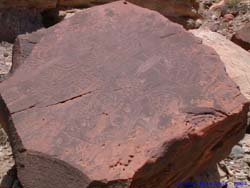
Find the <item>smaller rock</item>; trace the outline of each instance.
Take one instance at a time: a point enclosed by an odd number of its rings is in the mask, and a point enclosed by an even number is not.
[[[220,177],[221,178],[225,177],[227,174],[226,172],[222,170],[222,169],[218,164],[218,168],[217,166]]]
[[[211,18],[213,19],[211,20],[217,20],[218,18],[218,16],[214,14],[213,14]]]
[[[250,166],[250,158],[244,158],[244,162],[248,164],[249,168]]]
[[[8,57],[9,55],[9,54],[5,52],[4,55],[4,57]]]
[[[228,22],[234,19],[234,18],[233,14],[226,14],[223,16],[223,20],[226,22]]]
[[[231,152],[230,157],[234,159],[242,158],[244,155],[244,150],[242,149],[243,148],[238,145],[236,145],[232,148]]]
[[[248,24],[244,27],[238,31],[237,31],[235,35],[233,35],[232,40],[233,42],[237,44],[243,48],[247,50],[250,50],[250,23]]]
[[[187,22],[187,28],[190,29],[195,28],[196,23],[195,22],[193,19],[188,19]]]
[[[220,26],[220,24],[219,23],[215,23],[210,26],[210,30],[214,32],[218,31],[218,30]]]
[[[235,177],[240,180],[244,180],[247,179],[247,175],[243,174],[245,173],[239,172],[241,173],[237,173],[236,172]]]
[[[228,182],[227,184],[227,188],[235,188],[234,184],[232,182]]]
[[[203,23],[201,19],[197,19],[195,22],[195,28],[199,28],[202,24]]]

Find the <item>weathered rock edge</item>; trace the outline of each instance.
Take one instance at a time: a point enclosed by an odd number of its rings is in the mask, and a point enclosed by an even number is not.
[[[1,97],[0,100],[0,121],[8,135],[13,151],[16,164],[18,171],[18,175],[21,181],[24,180],[25,184],[35,186],[39,185],[39,188],[61,188],[59,187],[72,188],[84,187],[91,188],[111,188],[115,187],[128,188],[136,188],[145,187],[149,188],[158,187],[156,188],[173,187],[178,182],[184,181],[191,176],[194,176],[211,165],[214,164],[223,159],[229,154],[233,145],[243,138],[246,129],[245,122],[248,120],[246,115],[248,111],[249,105],[245,105],[240,113],[235,114],[216,124],[206,128],[208,129],[204,138],[199,135],[204,133],[196,133],[190,134],[185,138],[180,138],[172,141],[166,148],[166,152],[164,156],[153,163],[149,163],[142,167],[133,179],[112,181],[108,182],[104,180],[102,181],[91,180],[79,170],[71,166],[63,161],[59,160],[54,156],[50,156],[39,152],[27,150],[24,148],[11,119],[11,116]],[[181,161],[180,164],[174,170],[177,172],[168,178],[165,174],[172,167],[167,165],[175,162],[179,157]],[[200,152],[199,158],[192,158],[191,153],[202,147],[207,149]],[[190,142],[192,143],[192,147],[187,150],[185,147]],[[224,132],[221,138],[217,138],[218,133]],[[215,158],[213,156],[214,153],[220,153],[220,156]],[[156,175],[152,176],[151,172],[155,171],[159,171]],[[211,139],[212,134],[216,139]],[[192,162],[189,160],[191,156]],[[22,171],[25,167],[26,171]],[[236,124],[231,122],[237,122]],[[28,179],[25,177],[31,177]]]
[[[0,121],[3,125],[10,138],[11,144],[13,149],[18,170],[18,175],[23,184],[28,188],[34,187],[45,188],[55,188],[60,187],[71,188],[86,187],[90,188],[123,187],[140,188],[138,187],[153,188],[174,187],[174,183],[182,181],[203,169],[208,165],[213,164],[222,159],[230,152],[231,147],[243,137],[247,118],[248,104],[244,103],[241,108],[235,110],[233,114],[228,115],[223,112],[215,112],[215,116],[219,115],[219,120],[212,124],[202,126],[195,130],[191,130],[187,132],[183,131],[181,135],[164,146],[162,156],[158,158],[154,161],[150,161],[137,171],[131,179],[120,180],[116,180],[108,182],[104,180],[92,180],[87,177],[82,172],[68,164],[58,159],[57,156],[52,156],[40,153],[36,151],[28,150],[24,147],[20,138],[15,129],[11,115],[2,97],[0,100]],[[206,116],[206,112],[198,111],[192,115]],[[193,152],[197,152],[197,148],[203,148],[204,150],[198,152],[197,156],[192,156]],[[28,53],[22,57],[27,56],[32,51],[28,49]],[[17,60],[17,65],[23,64]],[[214,155],[219,152],[221,155]],[[177,163],[174,167],[171,165]],[[17,54],[16,59],[19,59]],[[20,61],[23,61],[21,56]]]
[[[203,42],[203,44],[208,46],[214,49],[220,57],[225,66],[226,70],[226,71],[231,79],[238,85],[243,95],[250,101],[250,71],[249,73],[250,65],[250,53],[249,53],[236,44],[227,39],[223,36],[221,34],[204,29],[200,29],[196,30],[191,30],[190,32],[194,34],[197,37],[201,38]]]

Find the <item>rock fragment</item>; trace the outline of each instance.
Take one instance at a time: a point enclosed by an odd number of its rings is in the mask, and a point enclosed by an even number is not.
[[[238,31],[236,33],[232,38],[232,41],[240,46],[246,50],[250,51],[250,23],[248,24]]]

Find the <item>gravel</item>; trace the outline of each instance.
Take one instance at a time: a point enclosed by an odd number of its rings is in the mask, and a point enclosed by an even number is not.
[[[14,163],[13,157],[12,155],[12,151],[10,145],[8,141],[7,136],[3,129],[4,128],[0,128],[0,168],[0,182],[2,182],[3,178],[12,167],[13,167]]]
[[[12,57],[12,50],[13,44],[6,42],[0,42],[0,76],[3,75],[7,74],[9,71],[11,67]]]

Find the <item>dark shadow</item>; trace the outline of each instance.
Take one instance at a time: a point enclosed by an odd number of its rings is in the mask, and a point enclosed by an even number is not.
[[[1,27],[0,34],[0,42],[2,41],[6,41],[10,43],[13,43],[18,35],[28,33],[30,33],[39,29],[43,27],[40,13],[38,10],[32,9],[8,9],[6,10],[2,10],[0,16],[0,29]]]
[[[5,176],[4,176],[2,181],[0,185],[1,188],[22,188],[21,184],[18,179],[17,175],[17,171],[15,166],[13,166],[12,169],[9,170]]]
[[[215,188],[226,188],[227,186],[228,185],[223,186],[220,186],[220,184],[222,185],[223,182],[220,181],[220,176],[217,168],[216,165],[212,165],[214,166],[209,167],[196,175],[196,176],[191,177],[184,182],[177,182],[180,183],[187,183],[187,185],[179,186],[175,186],[178,188],[196,188],[200,187]],[[210,184],[211,186],[208,185]]]
[[[42,12],[41,13],[42,18],[42,22],[44,26],[45,27],[47,28],[52,26],[60,22],[61,20],[61,18],[59,16],[59,10],[55,8],[56,9],[49,9]]]

